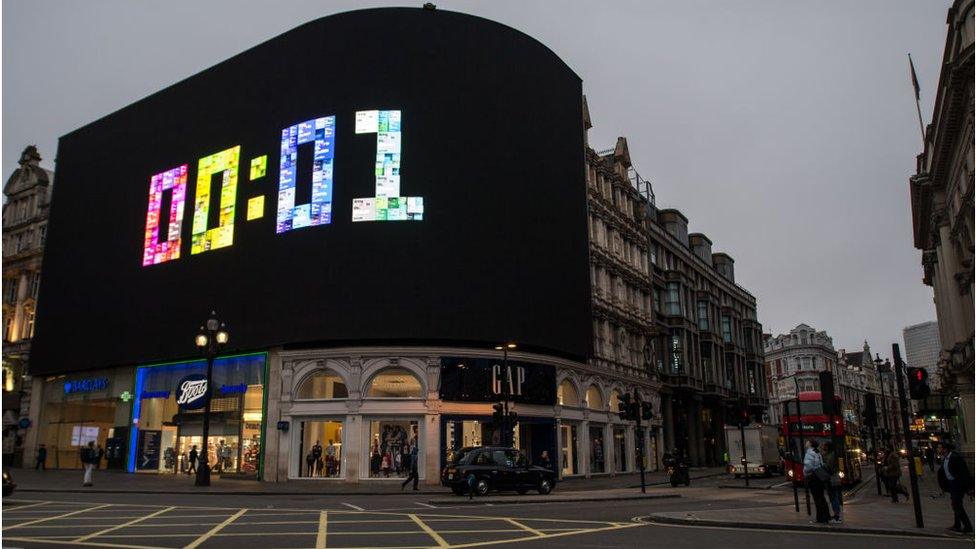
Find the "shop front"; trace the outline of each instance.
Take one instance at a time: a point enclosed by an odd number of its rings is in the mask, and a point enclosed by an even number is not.
[[[136,368],[130,434],[131,443],[127,458],[128,472],[190,474],[196,469],[189,456],[201,452],[203,447],[203,408],[185,406],[196,390],[210,390],[210,416],[208,438],[208,459],[213,473],[258,478],[263,454],[266,364],[266,353],[217,358],[214,363],[212,388],[205,388],[207,365],[205,360],[145,366]]]
[[[122,468],[128,430],[132,381],[132,369],[119,368],[93,371],[84,373],[46,378],[43,383],[36,439],[31,455],[36,455],[42,444],[47,453],[46,467],[58,469],[81,469],[80,450],[93,441],[103,452],[99,467]]]
[[[506,400],[517,415],[512,434],[514,447],[519,448],[535,465],[548,461],[550,467],[556,468],[556,423],[553,417],[553,406],[556,401],[555,368],[550,365],[517,360],[501,360],[497,358],[441,357],[440,398],[442,402],[441,435],[442,460],[446,463],[457,450],[468,446],[497,445],[503,440],[502,432],[493,420],[491,405]]]

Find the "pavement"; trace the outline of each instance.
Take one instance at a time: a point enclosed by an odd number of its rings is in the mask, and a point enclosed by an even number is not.
[[[193,476],[169,474],[132,474],[114,470],[97,470],[95,474],[93,487],[81,487],[82,470],[57,470],[39,471],[32,469],[13,469],[12,473],[18,492],[135,493],[201,494],[224,495],[231,493],[242,495],[276,494],[280,495],[331,494],[358,495],[385,495],[401,493],[401,480],[393,479],[364,480],[356,484],[324,479],[294,480],[283,482],[265,482],[213,475],[210,487],[195,487]],[[604,475],[588,478],[575,478],[559,481],[553,494],[629,489],[640,487],[640,475],[635,473]],[[450,490],[437,484],[430,485],[421,482],[419,491],[412,493],[416,495],[452,496]],[[724,467],[712,468],[693,468],[691,474],[693,480],[725,476]],[[645,474],[647,486],[669,485],[664,472],[649,472]]]
[[[736,509],[725,509],[654,513],[640,519],[650,523],[688,525],[706,527],[729,527],[761,530],[765,529],[824,532],[841,532],[862,534],[912,536],[935,538],[958,537],[972,540],[974,535],[963,536],[947,531],[954,521],[948,497],[938,488],[935,474],[927,470],[919,480],[919,490],[922,506],[923,528],[917,527],[912,503],[901,498],[899,503],[892,503],[890,498],[878,495],[873,474],[869,475],[852,491],[846,494],[842,513],[843,523],[826,525],[810,524],[811,516],[807,514],[805,491],[799,490],[800,511],[796,511],[790,486],[779,487],[779,491],[787,494],[787,503],[749,509],[748,514]],[[964,504],[971,519],[973,518],[973,498],[966,498]],[[910,492],[907,470],[903,473],[902,482]]]

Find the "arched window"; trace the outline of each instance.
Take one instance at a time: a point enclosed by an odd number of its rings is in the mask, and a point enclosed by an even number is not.
[[[609,402],[609,410],[612,412],[619,412],[620,396],[620,392],[616,389],[611,392]]]
[[[382,370],[371,379],[366,392],[367,397],[394,398],[422,398],[422,386],[419,379],[407,369],[398,367],[391,367]]]
[[[348,398],[348,391],[340,376],[330,371],[321,371],[313,374],[306,379],[299,388],[296,395],[295,399],[343,399]]]
[[[569,380],[564,380],[558,387],[557,394],[557,398],[560,405],[567,406],[579,406],[579,398],[577,392]]]
[[[586,392],[586,400],[588,408],[595,410],[603,410],[603,400],[599,390],[596,386],[590,385]]]

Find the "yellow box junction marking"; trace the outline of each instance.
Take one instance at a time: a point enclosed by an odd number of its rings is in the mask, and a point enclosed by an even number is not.
[[[239,518],[247,512],[247,508],[243,508],[236,513],[227,518],[226,520],[216,526],[206,533],[199,537],[191,543],[186,546],[185,549],[194,549],[225,527]]]
[[[38,519],[26,522],[3,527],[1,531],[5,531],[16,528],[20,528],[66,517],[75,515],[86,512],[96,510],[102,508],[108,507],[112,504],[103,504],[92,507],[71,512],[60,515]]]
[[[425,532],[432,538],[433,538],[439,547],[449,547],[449,545],[444,538],[425,523],[415,514],[408,514],[409,517]]]
[[[176,508],[177,507],[172,506],[157,511],[155,512],[119,525],[115,526],[74,539],[75,542],[83,542],[95,537],[130,526],[137,524],[143,521],[160,515]]]
[[[321,511],[319,516],[317,537],[316,538],[316,549],[323,549],[326,547],[327,531],[328,511]]]

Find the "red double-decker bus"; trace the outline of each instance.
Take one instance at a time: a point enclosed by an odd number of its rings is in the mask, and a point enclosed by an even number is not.
[[[845,421],[841,415],[828,416],[824,411],[819,390],[799,393],[799,412],[797,408],[797,398],[786,401],[780,433],[781,437],[781,444],[784,448],[784,468],[788,476],[795,482],[799,483],[803,481],[803,462],[804,449],[802,445],[808,440],[817,440],[822,450],[824,443],[833,440],[835,444],[838,458],[838,472],[845,487],[861,481],[861,463],[863,455],[861,450],[858,431],[852,422]],[[842,410],[840,398],[835,396],[835,411]]]

